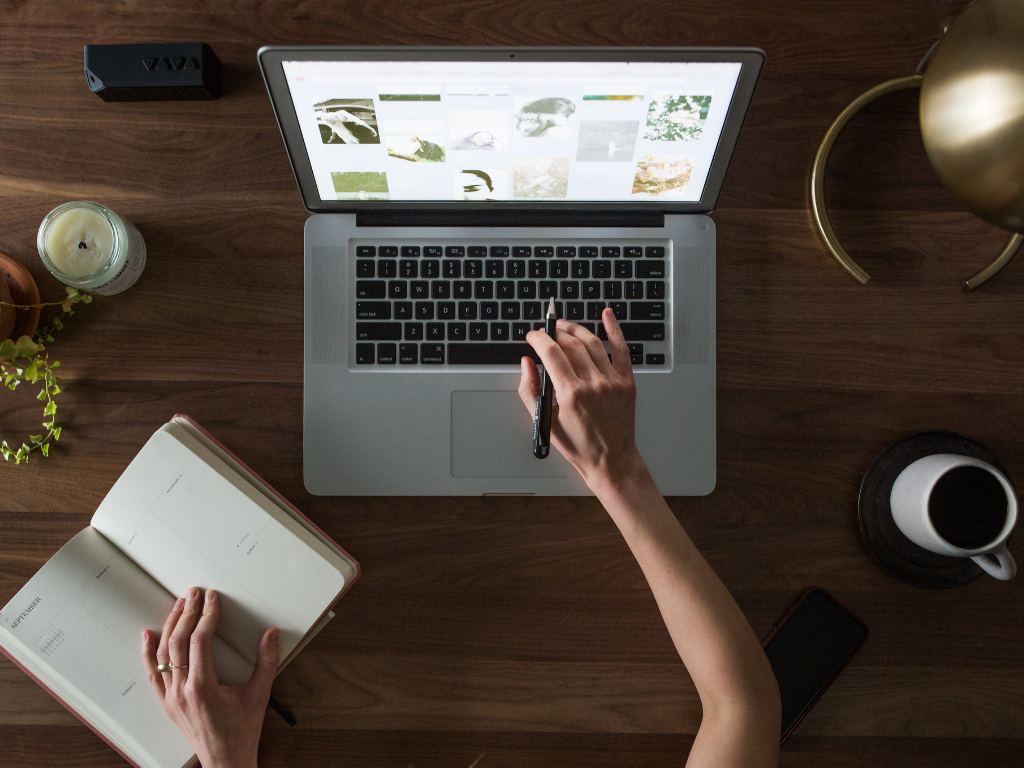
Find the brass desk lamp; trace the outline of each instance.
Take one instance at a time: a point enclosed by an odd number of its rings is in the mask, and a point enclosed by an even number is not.
[[[915,75],[886,81],[861,94],[840,113],[824,136],[815,156],[810,179],[811,206],[816,226],[833,256],[857,282],[866,283],[871,277],[842,247],[830,222],[825,202],[824,177],[829,155],[839,133],[856,113],[879,97],[902,89],[921,88],[919,115],[924,146],[931,163],[941,180],[972,212],[996,226],[1015,233],[992,263],[962,283],[967,290],[977,288],[999,272],[1012,258],[1024,241],[1024,142],[1024,0],[975,0],[952,24],[924,58]]]

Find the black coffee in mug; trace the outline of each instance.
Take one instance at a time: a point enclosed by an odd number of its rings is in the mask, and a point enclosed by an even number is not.
[[[928,515],[937,533],[950,544],[963,549],[975,549],[988,545],[996,539],[1002,531],[1008,514],[1008,500],[1002,485],[996,477],[984,469],[972,466],[962,466],[951,469],[941,476],[932,489],[928,502]]]

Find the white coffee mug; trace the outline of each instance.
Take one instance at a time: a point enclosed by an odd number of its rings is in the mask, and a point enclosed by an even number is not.
[[[1005,475],[988,463],[975,458],[954,454],[934,454],[917,460],[906,467],[894,482],[890,498],[891,509],[895,523],[905,536],[921,547],[935,553],[952,557],[969,557],[981,568],[996,579],[1011,580],[1017,572],[1017,566],[1007,547],[1007,541],[1016,523],[1018,510],[1016,494]],[[949,542],[938,533],[929,513],[931,494],[939,480],[950,471],[960,467],[975,467],[986,471],[999,482],[1006,496],[1006,518],[1001,530],[992,540],[977,548],[965,549]]]

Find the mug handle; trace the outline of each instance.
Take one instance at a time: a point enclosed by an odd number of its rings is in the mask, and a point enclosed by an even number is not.
[[[1017,572],[1017,566],[1005,543],[999,548],[991,552],[970,557],[977,565],[994,578],[1005,581],[1013,579]]]

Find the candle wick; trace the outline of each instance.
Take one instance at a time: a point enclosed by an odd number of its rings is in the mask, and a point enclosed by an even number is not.
[[[78,246],[79,249],[87,249],[87,243],[83,241],[79,241]]]

